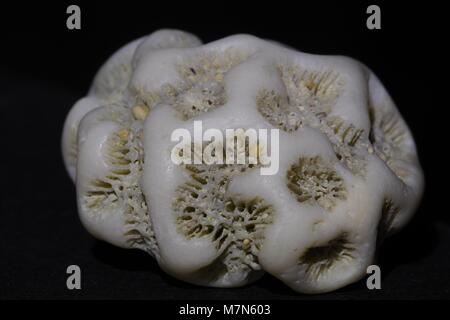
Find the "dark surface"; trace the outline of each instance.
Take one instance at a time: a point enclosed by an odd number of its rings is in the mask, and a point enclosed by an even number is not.
[[[365,5],[303,7],[296,11],[280,6],[283,10],[267,10],[255,12],[250,8],[228,6],[220,15],[215,7],[193,12],[173,7],[156,12],[133,3],[125,7],[82,5],[82,31],[65,30],[66,3],[26,10],[3,8],[0,30],[5,47],[0,54],[0,112],[2,139],[1,163],[2,167],[0,233],[0,299],[108,298],[199,299],[433,299],[450,297],[450,219],[444,205],[447,191],[440,183],[446,180],[445,163],[439,160],[440,148],[447,143],[446,127],[439,122],[445,118],[438,96],[443,92],[439,87],[439,50],[432,36],[439,37],[436,14],[440,8],[399,8],[382,4],[382,31],[368,31],[365,27]],[[420,208],[409,226],[383,244],[378,262],[382,271],[382,290],[368,291],[363,281],[329,294],[310,296],[297,294],[272,277],[266,276],[256,283],[240,289],[217,289],[196,287],[182,283],[164,274],[150,257],[141,251],[119,249],[93,239],[82,227],[77,216],[74,188],[64,169],[60,152],[60,138],[64,118],[73,103],[84,95],[97,68],[115,50],[128,41],[162,27],[186,29],[209,41],[232,33],[250,33],[267,38],[271,38],[308,52],[351,55],[369,65],[386,85],[414,133],[427,180],[426,194]],[[82,290],[70,291],[66,289],[66,267],[73,263],[82,268]]]

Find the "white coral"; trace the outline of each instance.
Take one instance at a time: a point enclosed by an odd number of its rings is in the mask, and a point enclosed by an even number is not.
[[[204,45],[194,36],[181,31],[161,30],[130,43],[113,55],[98,72],[87,96],[76,103],[70,112],[65,123],[62,142],[64,159],[71,177],[76,181],[78,206],[82,222],[94,236],[121,247],[142,249],[154,256],[165,271],[182,280],[204,285],[227,287],[243,285],[259,277],[263,270],[277,277],[295,290],[308,293],[324,292],[336,289],[360,279],[373,261],[377,240],[402,227],[411,217],[423,193],[423,177],[411,133],[380,81],[367,67],[349,58],[306,54],[247,35],[233,36]],[[176,165],[171,160],[171,151],[175,143],[169,139],[174,129],[184,128],[193,133],[193,120],[202,120],[204,129],[253,128],[279,128],[279,170],[277,175],[261,175],[254,165]]]

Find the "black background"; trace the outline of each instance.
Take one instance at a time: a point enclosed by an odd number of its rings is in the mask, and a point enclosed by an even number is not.
[[[0,94],[1,146],[0,299],[114,298],[187,299],[435,299],[450,297],[450,222],[445,184],[448,176],[444,154],[448,139],[445,110],[449,104],[439,98],[446,95],[445,62],[442,46],[449,39],[440,16],[444,9],[432,3],[387,3],[376,1],[382,12],[382,30],[367,30],[366,23],[368,2],[346,3],[300,1],[246,2],[217,1],[211,2],[127,1],[119,3],[105,2],[58,1],[52,4],[32,3],[0,4]],[[65,116],[75,101],[84,96],[97,69],[111,54],[125,43],[161,28],[175,28],[192,32],[206,42],[237,33],[249,33],[260,37],[273,39],[309,53],[349,55],[365,63],[377,74],[388,89],[415,136],[427,183],[424,199],[415,217],[404,230],[386,241],[381,249],[378,262],[382,271],[382,290],[368,291],[364,280],[332,293],[312,296],[297,294],[275,279],[267,275],[257,283],[238,289],[218,289],[197,287],[182,283],[164,274],[153,260],[143,252],[119,249],[93,239],[82,227],[77,217],[74,186],[65,172],[60,151],[60,137]],[[75,263],[82,268],[82,290],[66,290],[66,267]],[[67,30],[66,25],[66,9],[69,4],[80,4],[82,15],[82,30]]]

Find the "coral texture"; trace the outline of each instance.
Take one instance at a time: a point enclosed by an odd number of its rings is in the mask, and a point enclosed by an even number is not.
[[[113,55],[99,70],[87,95],[75,104],[66,119],[62,140],[64,160],[69,173],[76,184],[79,215],[83,224],[92,235],[117,246],[144,250],[155,258],[164,271],[179,279],[201,285],[224,287],[243,286],[268,272],[298,292],[319,293],[337,289],[364,277],[382,239],[403,227],[413,215],[423,193],[423,176],[412,135],[392,100],[377,77],[364,65],[350,58],[307,54],[248,35],[236,35],[203,45],[197,37],[178,30],[161,30],[126,45]],[[195,121],[202,121],[203,129],[278,129],[279,167],[275,175],[260,175],[261,164],[211,164],[205,163],[177,164],[172,161],[171,152],[176,143],[170,139],[173,131],[182,127],[193,134]],[[271,146],[259,144],[256,151]],[[242,150],[246,155],[253,151],[246,147]]]

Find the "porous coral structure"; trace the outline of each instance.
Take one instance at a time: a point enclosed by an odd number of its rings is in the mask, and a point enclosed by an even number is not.
[[[100,69],[87,96],[77,101],[66,119],[62,141],[64,160],[70,175],[76,183],[79,214],[84,225],[95,237],[124,248],[138,248],[151,254],[166,272],[182,280],[207,286],[232,287],[244,285],[259,278],[265,270],[298,292],[313,293],[331,291],[358,280],[364,276],[382,239],[406,224],[419,203],[423,189],[423,176],[418,160],[413,137],[392,100],[376,76],[364,65],[347,57],[311,55],[247,35],[236,35],[204,45],[194,35],[174,30],[161,30],[128,44],[112,56]],[[195,121],[202,121],[204,129],[260,129],[279,130],[279,167],[276,174],[263,176],[259,170],[264,164],[209,164],[205,163],[175,164],[170,155],[176,143],[170,138],[174,130],[182,128],[193,134]],[[259,141],[256,149],[274,148]],[[246,146],[243,151],[247,154],[252,150]]]

